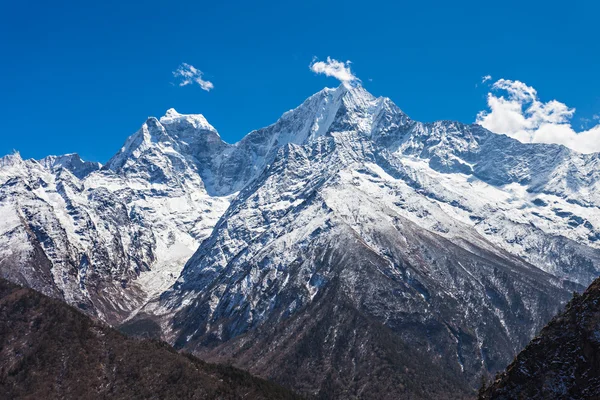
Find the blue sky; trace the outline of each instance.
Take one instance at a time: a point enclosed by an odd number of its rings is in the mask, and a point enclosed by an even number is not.
[[[575,130],[592,127],[600,110],[600,49],[597,23],[600,7],[596,2],[518,1],[489,2],[467,1],[295,1],[192,1],[96,2],[0,1],[0,119],[0,155],[18,149],[25,158],[78,151],[85,159],[105,162],[150,115],[161,116],[171,106],[183,113],[202,113],[227,142],[235,142],[251,130],[268,125],[316,91],[340,84],[334,78],[318,75],[308,69],[313,57],[352,61],[351,68],[371,93],[389,97],[415,120],[427,121],[450,119],[472,123],[488,107],[486,96],[492,83],[501,78],[530,84],[544,102],[555,99],[578,110],[569,118]],[[196,84],[180,86],[172,73],[184,62],[197,68],[215,86],[208,92]],[[493,80],[480,84],[484,75],[491,75]]]

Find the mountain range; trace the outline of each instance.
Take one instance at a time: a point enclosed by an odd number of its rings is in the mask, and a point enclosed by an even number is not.
[[[202,115],[183,115],[172,109],[159,119],[150,117],[105,165],[84,161],[76,154],[25,161],[17,153],[0,158],[0,276],[62,300],[130,334],[157,337],[210,361],[227,362],[316,398],[471,398],[483,376],[503,369],[570,298],[600,275],[600,154],[580,154],[560,145],[526,144],[477,126],[450,121],[427,123],[413,121],[388,98],[373,96],[358,84],[319,91],[270,126],[251,132],[235,145],[226,143]]]

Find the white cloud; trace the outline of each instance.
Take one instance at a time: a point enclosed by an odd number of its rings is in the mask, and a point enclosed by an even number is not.
[[[346,86],[352,83],[361,82],[352,72],[350,68],[351,61],[343,62],[327,57],[327,61],[319,61],[313,60],[309,67],[313,72],[336,78]]]
[[[484,83],[492,79],[491,75],[486,75],[482,77],[482,79],[481,83]]]
[[[212,82],[202,79],[203,72],[191,65],[186,63],[182,63],[177,69],[178,70],[173,71],[173,76],[180,79],[179,86],[184,86],[195,83],[199,85],[204,91],[209,91],[215,87]]]
[[[492,93],[488,93],[487,100],[489,110],[478,113],[476,122],[493,132],[505,134],[522,142],[547,143],[555,143],[564,145],[574,150],[584,153],[600,152],[600,124],[588,130],[577,132],[573,128],[570,122],[576,110],[556,100],[545,102],[540,101],[535,89],[519,81],[500,79],[492,85]],[[506,96],[496,96],[496,92],[505,92]]]

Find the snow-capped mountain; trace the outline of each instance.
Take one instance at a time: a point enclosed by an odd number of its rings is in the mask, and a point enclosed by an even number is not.
[[[161,119],[149,118],[104,167],[84,162],[74,155],[34,161],[11,155],[0,160],[0,269],[3,275],[80,306],[114,324],[128,319],[125,329],[135,331],[156,325],[164,339],[215,360],[226,360],[307,393],[345,397],[377,392],[385,380],[389,396],[446,397],[448,392],[470,395],[482,372],[502,369],[575,291],[590,283],[600,269],[599,154],[583,155],[557,145],[525,144],[474,125],[445,121],[428,124],[413,121],[388,98],[375,98],[360,86],[321,90],[268,127],[251,132],[236,144],[225,143],[202,115],[182,115],[171,109]]]
[[[200,140],[208,140],[217,133],[208,125],[201,125],[202,116],[187,116],[176,119],[172,110],[164,119],[165,126],[151,117],[137,133],[131,136],[121,151],[102,168],[94,163],[85,163],[76,155],[46,158],[42,160],[22,160],[18,153],[0,159],[0,211],[2,218],[0,233],[0,270],[4,277],[32,287],[46,294],[59,297],[111,323],[117,323],[129,315],[149,298],[165,289],[176,280],[183,265],[196,249],[200,241],[211,233],[212,228],[229,203],[228,196],[212,196],[208,194],[196,168],[180,145],[169,136],[164,126],[180,135],[199,132]]]

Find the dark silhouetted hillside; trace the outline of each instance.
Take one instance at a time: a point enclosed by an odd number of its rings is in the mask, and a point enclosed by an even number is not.
[[[481,400],[523,399],[600,399],[600,277],[581,295],[576,295],[567,305],[565,311],[554,318],[541,332],[496,379],[487,389],[483,390],[480,396]]]
[[[34,291],[0,280],[0,398],[5,399],[233,399],[295,399],[295,395],[275,385],[232,367],[208,364],[191,356],[180,354],[164,343],[128,338],[111,328],[104,326],[57,300],[51,299]]]

